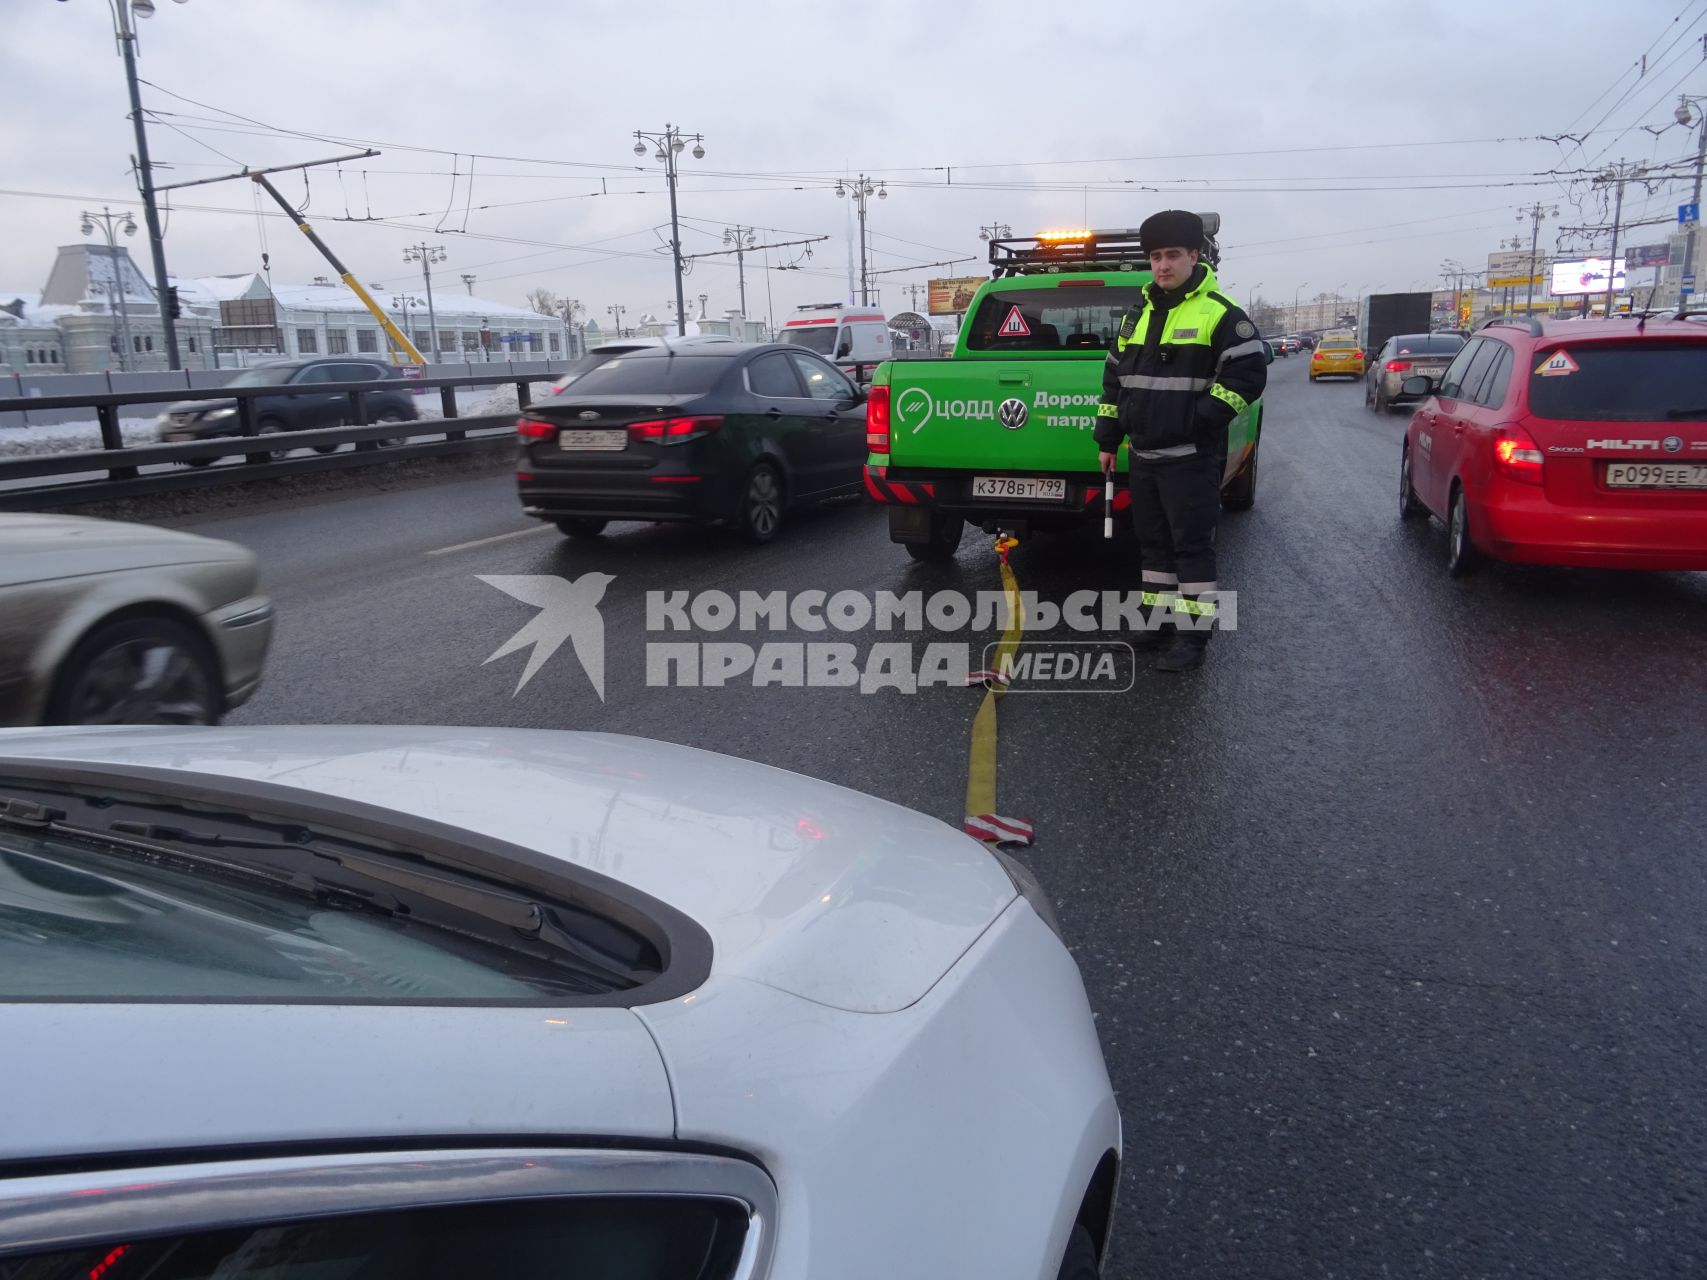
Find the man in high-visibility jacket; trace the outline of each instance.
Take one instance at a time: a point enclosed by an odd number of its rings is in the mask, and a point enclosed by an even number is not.
[[[1215,543],[1229,422],[1260,396],[1266,383],[1265,348],[1244,311],[1219,291],[1214,271],[1200,257],[1206,240],[1202,220],[1191,212],[1172,210],[1154,214],[1140,228],[1141,247],[1149,259],[1154,280],[1124,318],[1107,359],[1095,434],[1104,473],[1112,471],[1122,439],[1129,440],[1129,481],[1132,515],[1139,544],[1142,587],[1151,608],[1151,624],[1138,647],[1165,649],[1154,666],[1174,673],[1202,666],[1214,623],[1214,603],[1200,598],[1218,590]]]

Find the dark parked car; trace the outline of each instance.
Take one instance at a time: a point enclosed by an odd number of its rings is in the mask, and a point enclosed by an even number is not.
[[[595,537],[612,520],[727,522],[756,543],[774,538],[787,507],[860,491],[865,450],[865,392],[818,355],[783,345],[718,344],[632,352],[606,361],[580,378],[567,393],[534,406],[519,421],[518,487],[523,510],[575,537]]]
[[[246,369],[226,386],[248,388],[278,386],[279,394],[258,397],[252,402],[257,434],[266,435],[334,427],[354,422],[349,392],[326,389],[326,384],[381,381],[395,381],[397,389],[361,393],[368,423],[415,421],[418,416],[411,391],[397,370],[384,362],[345,356],[270,364]],[[162,441],[174,442],[240,435],[241,431],[237,400],[233,398],[173,402],[160,416],[157,433]],[[320,452],[333,452],[337,446],[316,446]],[[288,450],[271,450],[273,457],[282,457]],[[195,464],[204,465],[213,459],[200,459]]]

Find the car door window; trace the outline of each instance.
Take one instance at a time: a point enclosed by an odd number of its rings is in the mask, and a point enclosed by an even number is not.
[[[748,385],[755,395],[767,398],[804,398],[804,393],[786,354],[781,352],[773,352],[758,356],[747,368]]]
[[[809,396],[814,399],[835,402],[846,402],[854,398],[852,386],[841,373],[825,362],[803,353],[789,353]]]
[[[1483,339],[1479,344],[1462,378],[1457,398],[1470,403],[1475,403],[1478,390],[1498,356],[1498,344]]]
[[[1503,405],[1509,384],[1514,362],[1512,349],[1503,344],[1490,341],[1489,345],[1496,349],[1496,356],[1481,384],[1475,388],[1473,399],[1477,404],[1496,409]]]
[[[297,375],[292,379],[292,385],[306,385],[323,384],[334,380],[331,376],[334,366],[326,365],[314,365],[299,371]]]
[[[1459,398],[1466,378],[1472,362],[1486,343],[1482,340],[1475,340],[1466,345],[1447,369],[1439,389],[1439,394],[1445,398]]]

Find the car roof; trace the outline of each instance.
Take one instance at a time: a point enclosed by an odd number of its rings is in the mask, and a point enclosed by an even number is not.
[[[1693,320],[1682,320],[1667,315],[1645,317],[1631,316],[1585,319],[1539,319],[1535,322],[1542,331],[1539,335],[1532,334],[1525,320],[1492,321],[1476,333],[1499,330],[1499,336],[1510,337],[1513,331],[1538,341],[1567,338],[1573,341],[1621,340],[1658,338],[1707,340],[1707,324]]]

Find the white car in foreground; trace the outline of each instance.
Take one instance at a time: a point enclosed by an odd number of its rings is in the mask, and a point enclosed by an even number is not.
[[[1122,1152],[1120,1121],[1080,977],[1030,876],[940,821],[826,783],[713,754],[616,735],[448,728],[139,728],[0,731],[0,1275],[161,1279],[564,1275],[642,1279],[1099,1276]]]

